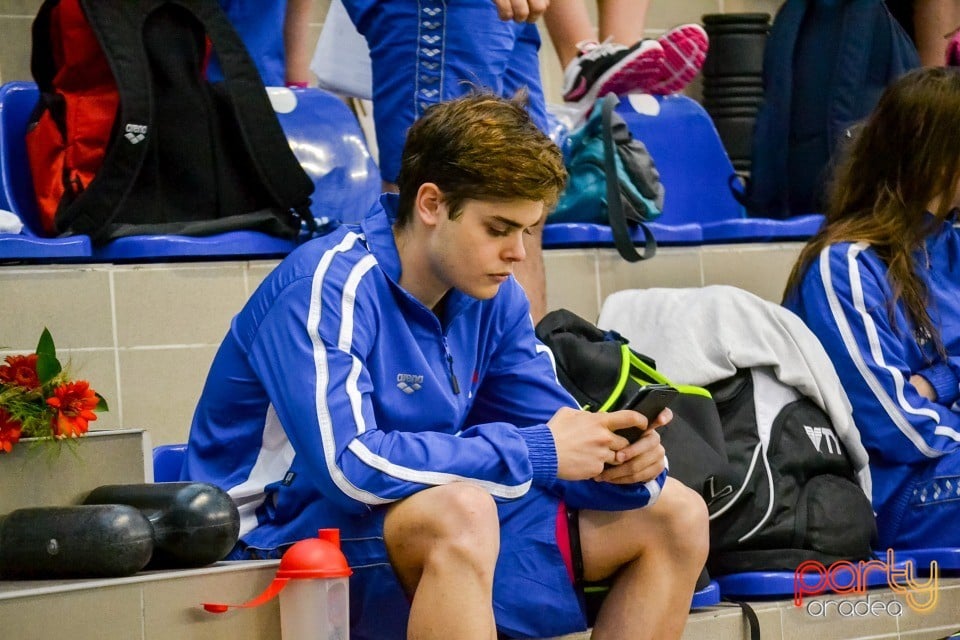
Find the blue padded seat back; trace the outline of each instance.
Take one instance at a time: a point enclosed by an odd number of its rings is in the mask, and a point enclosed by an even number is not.
[[[91,254],[91,243],[87,236],[75,236],[67,238],[43,238],[34,196],[33,185],[26,154],[25,135],[30,116],[37,102],[39,93],[35,84],[31,82],[10,82],[0,86],[0,208],[16,213],[25,227],[20,234],[0,234],[0,261],[74,261],[88,258]]]
[[[160,445],[154,448],[153,453],[154,482],[173,482],[179,480],[181,470],[186,454],[187,447],[186,443],[179,443],[175,444]]]
[[[27,228],[21,237],[0,236],[0,259],[67,256],[92,258],[99,261],[283,256],[296,246],[295,242],[253,231],[237,231],[201,237],[168,235],[147,235],[124,237],[91,251],[89,239],[84,236],[68,238],[39,238],[40,227],[24,140],[29,117],[39,97],[37,86],[31,82],[11,82],[0,88],[0,206],[19,215]],[[315,185],[311,209],[318,220],[358,221],[363,218],[380,193],[381,185],[379,172],[367,148],[359,124],[347,106],[335,95],[319,89],[270,88],[271,97],[281,125],[297,158]]]
[[[267,91],[294,154],[315,185],[312,201],[311,210],[318,221],[325,218],[347,222],[357,222],[363,219],[381,193],[381,178],[377,166],[368,150],[363,133],[356,118],[347,105],[335,95],[319,88],[291,89],[268,86]]]
[[[623,117],[634,137],[643,142],[653,158],[666,191],[663,212],[658,222],[668,225],[691,223],[701,224],[707,222],[745,217],[745,210],[732,196],[728,181],[735,171],[710,117],[699,103],[683,95],[660,96],[639,95],[622,98],[616,111]]]
[[[634,136],[644,142],[653,157],[666,190],[663,214],[658,222],[667,225],[700,224],[703,243],[760,242],[807,239],[817,231],[824,218],[818,214],[810,214],[781,220],[746,216],[745,208],[733,197],[730,186],[735,171],[710,117],[700,104],[685,96],[674,95],[664,97],[638,96],[622,99],[618,109]]]
[[[25,136],[30,116],[39,99],[39,92],[35,83],[29,82],[11,82],[0,86],[0,169],[0,207],[17,213],[31,235],[40,236],[42,231],[35,201],[32,179],[26,153]]]

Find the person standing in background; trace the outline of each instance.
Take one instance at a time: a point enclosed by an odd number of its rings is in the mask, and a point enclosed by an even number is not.
[[[598,98],[608,93],[623,95],[634,93],[669,94],[680,91],[690,83],[703,66],[709,40],[704,29],[698,24],[685,24],[670,30],[656,39],[644,38],[646,15],[651,0],[597,0],[598,22],[596,27],[592,24],[584,0],[553,0],[544,15],[544,21],[564,73],[563,98],[586,112]]]
[[[307,87],[311,77],[309,65],[313,44],[310,38],[309,26],[315,0],[218,0],[221,6],[246,46],[260,74],[265,86]],[[208,78],[214,81],[223,76],[214,54],[207,69]]]

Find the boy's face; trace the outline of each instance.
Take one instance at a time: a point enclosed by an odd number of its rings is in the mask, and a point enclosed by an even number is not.
[[[500,286],[513,272],[514,264],[526,258],[524,239],[544,215],[544,203],[540,201],[519,200],[501,201],[465,200],[460,215],[451,221],[448,210],[439,216],[430,244],[430,257],[431,269],[443,287],[456,289],[478,299],[489,299],[496,294]]]

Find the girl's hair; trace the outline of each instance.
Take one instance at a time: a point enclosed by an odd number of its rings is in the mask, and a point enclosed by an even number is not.
[[[960,70],[945,68],[927,68],[910,72],[888,87],[863,127],[850,143],[836,169],[830,189],[824,225],[803,249],[788,279],[784,294],[787,299],[794,293],[806,271],[824,248],[837,242],[867,242],[887,266],[889,283],[893,294],[887,311],[892,319],[897,301],[902,298],[908,315],[920,333],[930,335],[938,351],[943,354],[942,340],[926,309],[927,288],[917,273],[914,254],[924,243],[926,237],[950,216],[960,177]],[[932,202],[936,209],[931,220],[925,215]]]
[[[545,202],[547,212],[552,209],[564,187],[566,174],[561,151],[534,123],[526,108],[526,93],[520,93],[512,99],[502,99],[490,93],[474,92],[464,97],[429,107],[408,132],[402,156],[398,182],[400,190],[397,225],[403,227],[412,216],[413,203],[420,186],[427,182],[435,183],[443,193],[452,219],[458,217],[464,200],[506,200],[519,199]]]

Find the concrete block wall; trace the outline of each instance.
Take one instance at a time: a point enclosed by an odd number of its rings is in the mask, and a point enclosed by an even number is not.
[[[233,316],[278,261],[231,261],[221,262],[114,265],[0,265],[0,359],[10,354],[32,352],[44,327],[51,329],[61,361],[68,362],[74,376],[88,380],[107,400],[111,409],[91,425],[97,429],[123,428],[147,430],[154,445],[186,441],[194,408],[211,362]],[[656,286],[688,287],[721,284],[737,285],[776,302],[801,244],[732,245],[661,249],[652,261],[636,264],[624,262],[613,249],[546,250],[548,308],[566,307],[591,320],[596,320],[603,299],[615,290]]]

